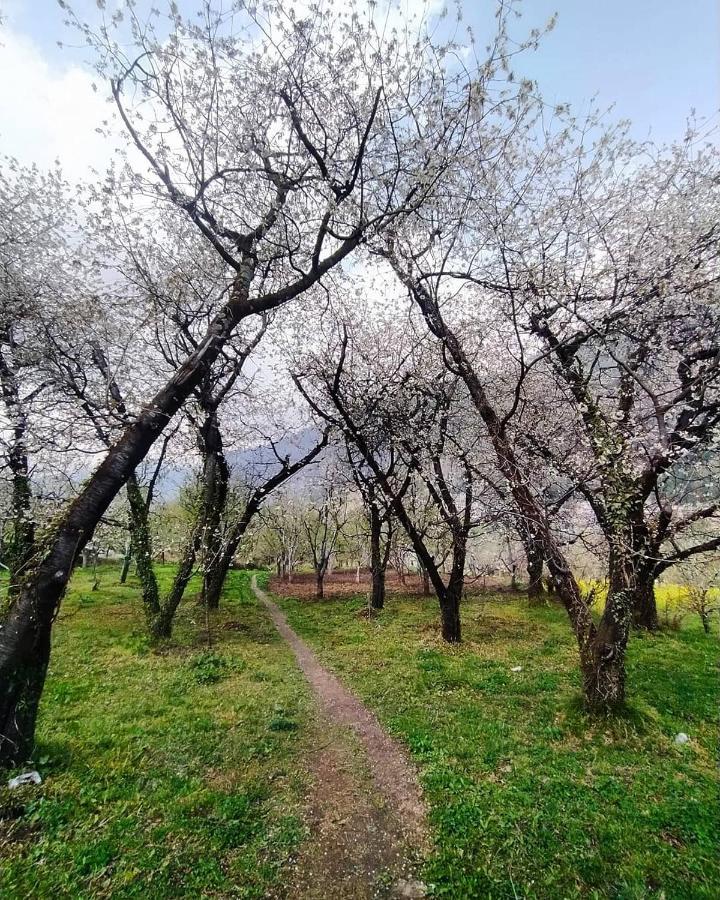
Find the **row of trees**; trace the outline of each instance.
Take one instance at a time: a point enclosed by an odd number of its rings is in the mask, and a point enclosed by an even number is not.
[[[332,444],[367,513],[374,602],[381,605],[390,529],[402,529],[439,601],[444,638],[459,641],[469,541],[511,527],[525,548],[532,593],[539,592],[545,567],[577,640],[586,701],[593,707],[614,707],[625,699],[625,654],[631,626],[656,627],[652,585],[665,568],[720,547],[715,469],[720,411],[720,311],[718,307],[718,153],[693,132],[679,145],[658,152],[591,117],[580,122],[566,109],[548,110],[533,82],[513,76],[512,60],[535,46],[542,35],[510,36],[513,3],[498,3],[496,32],[483,56],[452,26],[388,18],[376,7],[330,12],[318,5],[298,15],[271,1],[257,8],[237,1],[185,20],[172,3],[167,17],[129,2],[122,13],[89,25],[68,12],[68,24],[81,31],[116,111],[107,128],[123,131],[129,146],[102,183],[82,190],[6,159],[0,178],[2,468],[6,496],[2,559],[10,574],[0,630],[0,765],[28,758],[49,658],[52,626],[74,565],[98,526],[127,515],[150,630],[165,636],[197,560],[202,560],[204,601],[214,607],[242,538],[272,492]],[[163,462],[198,452],[201,471],[175,582],[162,598],[153,568],[149,514]],[[341,490],[330,465],[315,526],[303,535],[320,578],[328,567]],[[604,559],[609,590],[603,613],[595,618],[578,583],[572,554],[587,542]],[[245,447],[259,416],[271,456],[249,477],[233,485],[227,447]],[[288,456],[278,439],[310,416],[313,445]]]

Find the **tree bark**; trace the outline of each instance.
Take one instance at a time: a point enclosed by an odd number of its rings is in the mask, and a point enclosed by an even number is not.
[[[449,643],[455,644],[461,642],[461,633],[460,602],[462,591],[462,584],[450,584],[444,593],[444,596],[440,599],[441,617],[441,633],[444,640]]]
[[[204,578],[203,589],[205,602],[210,609],[219,609],[219,604],[225,582],[231,565],[235,550],[231,545],[226,544],[221,549],[217,558],[211,569],[207,571]]]
[[[9,672],[0,689],[0,768],[17,766],[29,758],[33,751],[35,727],[40,698],[42,694],[50,656],[51,625],[38,625],[32,633],[22,628],[22,623],[15,619],[4,624],[5,642],[14,644],[19,662]]]
[[[640,630],[655,631],[659,629],[659,620],[655,595],[655,571],[644,572],[639,576],[633,607],[633,624],[635,628]]]
[[[528,580],[528,597],[530,605],[537,605],[541,602],[544,592],[544,587],[542,578],[544,561],[541,546],[535,541],[530,541],[526,549]]]
[[[587,702],[591,709],[614,709],[624,702],[626,677],[625,660],[631,620],[638,586],[637,560],[633,551],[634,528],[629,523],[614,532],[610,543],[609,566],[609,585],[605,608],[592,643],[585,673],[585,690]]]
[[[152,635],[154,622],[161,610],[160,592],[152,561],[152,547],[149,526],[149,515],[146,502],[134,473],[127,479],[126,490],[130,509],[131,523],[131,552],[136,561],[136,572],[141,584],[142,601],[149,630]]]
[[[132,546],[131,537],[128,536],[125,549],[120,576],[119,583],[124,584],[126,583],[129,572],[132,556]]]
[[[383,563],[383,557],[381,545],[382,535],[382,521],[379,508],[376,503],[369,503],[371,557],[371,570],[372,584],[371,605],[373,609],[379,610],[384,607],[385,595],[385,569]]]
[[[223,568],[221,525],[227,503],[229,474],[229,469],[223,452],[222,439],[216,409],[209,409],[199,433],[199,443],[203,457],[203,489],[202,512],[203,529],[202,540],[203,578],[202,601],[212,609],[218,609],[222,585],[228,570],[214,572],[215,567]]]

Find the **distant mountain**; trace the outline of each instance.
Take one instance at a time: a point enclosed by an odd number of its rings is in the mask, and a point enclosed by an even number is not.
[[[308,427],[276,443],[274,449],[266,442],[241,450],[227,451],[226,456],[231,472],[231,478],[239,478],[245,472],[251,477],[273,472],[279,467],[278,456],[282,459],[288,457],[291,462],[308,453],[320,439],[320,433],[315,429]],[[168,463],[163,469],[157,492],[158,498],[167,501],[174,499],[199,466],[199,459],[192,465],[186,466]],[[308,478],[315,467],[302,470],[293,477],[292,482],[295,486],[302,485]]]

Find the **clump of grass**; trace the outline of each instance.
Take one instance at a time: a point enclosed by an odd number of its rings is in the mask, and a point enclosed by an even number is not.
[[[212,650],[208,650],[195,655],[191,660],[190,665],[195,681],[199,684],[214,684],[218,682],[226,676],[228,667],[227,659],[223,656]]]

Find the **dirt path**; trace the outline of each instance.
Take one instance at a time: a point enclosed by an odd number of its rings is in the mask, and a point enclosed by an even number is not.
[[[289,626],[280,608],[253,581],[253,591],[269,612],[281,636],[289,643],[319,703],[318,748],[309,758],[315,785],[308,801],[308,817],[311,834],[299,856],[286,895],[300,900],[393,897],[420,898],[426,893],[414,874],[423,851],[427,849],[426,811],[414,769],[397,743],[384,731],[373,714],[327,670],[321,666],[313,652]]]

